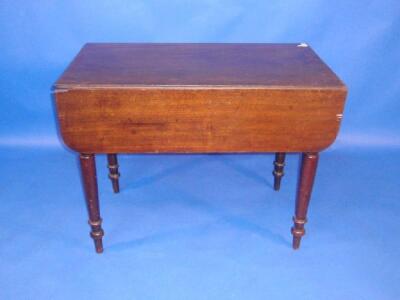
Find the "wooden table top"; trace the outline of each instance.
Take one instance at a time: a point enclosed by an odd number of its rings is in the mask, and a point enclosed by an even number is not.
[[[57,82],[53,91],[55,97],[60,128],[64,141],[71,149],[83,153],[159,153],[290,152],[316,152],[328,147],[334,140],[339,129],[346,95],[346,87],[309,46],[298,44],[86,44]]]
[[[278,89],[345,89],[344,85],[340,80],[309,46],[299,44],[155,44],[88,43],[82,49],[56,83],[54,89],[63,89],[109,87],[142,87],[215,87],[230,88],[238,87]]]

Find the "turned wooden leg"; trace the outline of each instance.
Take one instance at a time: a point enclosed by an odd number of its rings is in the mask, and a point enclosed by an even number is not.
[[[91,232],[90,234],[94,241],[95,247],[97,253],[102,253],[103,251],[102,239],[104,232],[101,226],[102,220],[100,216],[97,180],[96,171],[95,158],[94,154],[80,154],[80,161],[81,169],[86,201],[88,210],[89,218],[89,224],[91,227]]]
[[[293,249],[299,249],[301,239],[305,232],[304,226],[307,221],[307,211],[310,199],[313,184],[318,162],[318,153],[303,153],[302,158],[298,188],[297,193],[295,212],[295,216],[293,217],[294,225],[291,230],[293,237]]]
[[[118,193],[119,191],[119,180],[120,174],[118,170],[118,164],[117,155],[115,154],[108,154],[107,157],[108,161],[109,175],[108,175],[112,183],[114,193]]]
[[[284,174],[285,158],[285,153],[282,153],[278,152],[275,154],[274,169],[273,173],[274,177],[274,190],[278,191],[280,188],[281,182],[281,178],[282,178]]]

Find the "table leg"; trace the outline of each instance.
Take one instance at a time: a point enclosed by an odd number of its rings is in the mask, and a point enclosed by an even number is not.
[[[108,175],[112,183],[114,193],[118,193],[119,191],[119,180],[120,174],[118,168],[119,167],[118,164],[117,155],[115,154],[107,154],[108,164],[109,171],[109,175]]]
[[[97,177],[96,173],[95,156],[94,154],[80,154],[80,161],[81,169],[86,201],[88,210],[89,218],[89,224],[91,227],[91,232],[90,234],[94,241],[95,247],[97,253],[102,253],[103,251],[102,239],[104,232],[101,226],[102,220],[100,214],[98,195]]]
[[[281,153],[279,152],[275,154],[274,169],[273,173],[274,179],[274,190],[278,191],[280,188],[281,182],[281,178],[282,178],[284,174],[285,158],[285,153]]]
[[[307,221],[307,211],[310,199],[312,188],[317,167],[318,163],[318,153],[303,153],[302,156],[300,175],[297,193],[295,212],[295,216],[293,217],[294,225],[291,230],[293,237],[293,248],[295,249],[299,248],[301,239],[305,233],[304,226]]]

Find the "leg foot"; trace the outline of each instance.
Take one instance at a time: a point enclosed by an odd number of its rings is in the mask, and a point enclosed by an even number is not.
[[[104,236],[104,232],[102,228],[101,227],[102,220],[100,217],[99,221],[95,222],[92,222],[90,219],[89,222],[88,222],[91,227],[92,231],[91,231],[90,235],[94,241],[95,247],[95,249],[97,253],[101,253],[103,252],[103,248],[102,237]]]
[[[302,219],[296,219],[296,217],[293,217],[294,226],[291,228],[291,232],[293,236],[293,240],[292,245],[293,249],[298,249],[300,246],[300,242],[302,237],[305,233],[305,231],[304,226],[307,221],[306,219],[300,220]]]
[[[274,169],[273,173],[274,177],[274,190],[278,191],[280,189],[281,181],[282,176],[283,178],[284,173],[285,157],[285,153],[277,153],[275,154]]]
[[[94,239],[95,248],[97,253],[102,253],[103,251],[102,239],[104,232],[101,226],[102,220],[100,216],[100,212],[98,196],[98,191],[96,171],[95,158],[94,154],[80,154],[80,161],[81,169],[86,201],[88,210],[89,220],[89,224],[91,228],[90,236]]]
[[[295,212],[295,216],[293,218],[294,225],[291,230],[293,237],[293,249],[299,249],[301,239],[305,232],[304,226],[307,221],[307,212],[313,185],[316,171],[318,163],[318,153],[303,153],[302,156],[300,175],[297,193]]]
[[[114,193],[118,193],[119,191],[119,180],[120,174],[118,170],[118,164],[117,155],[115,154],[108,154],[107,157],[108,161],[109,175],[108,175],[112,183]]]

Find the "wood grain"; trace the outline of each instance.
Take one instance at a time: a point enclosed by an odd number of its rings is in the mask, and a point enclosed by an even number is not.
[[[117,44],[107,43],[93,44],[89,43],[85,45],[55,85],[56,88],[93,87],[148,86],[254,86],[269,88],[273,87],[322,88],[341,88],[345,86],[338,78],[310,47],[301,47],[297,44],[180,44],[173,43],[167,44]]]
[[[102,89],[77,89],[55,93],[61,132],[65,142],[71,149],[84,153],[146,153],[169,152],[173,153],[248,152],[296,152],[319,151],[329,146],[334,140],[338,132],[345,95],[345,90],[304,90],[224,89]]]

